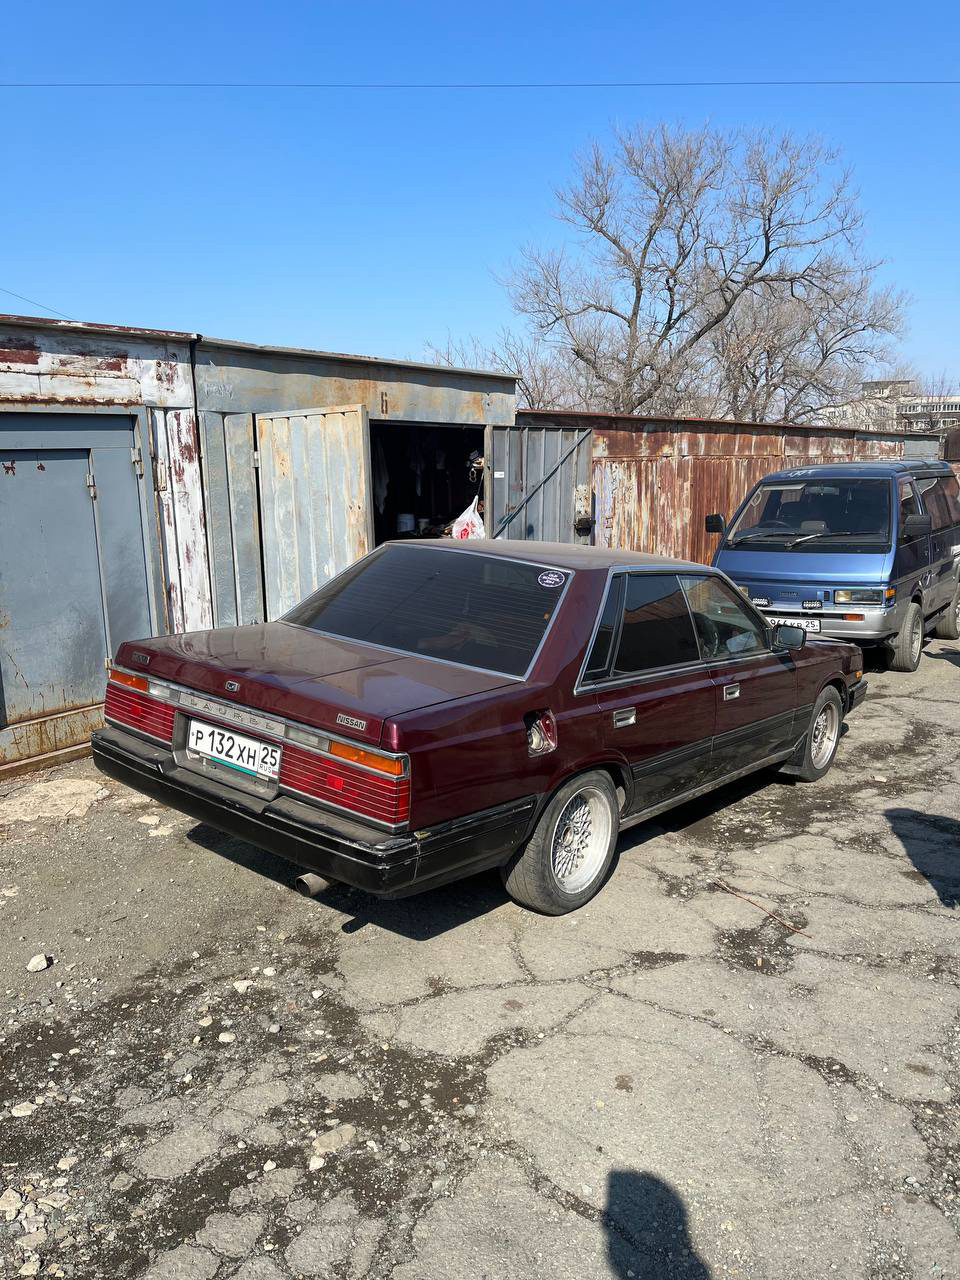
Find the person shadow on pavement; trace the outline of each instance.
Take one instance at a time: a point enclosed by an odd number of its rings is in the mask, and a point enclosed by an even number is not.
[[[905,873],[909,878],[928,881],[937,894],[941,905],[954,909],[960,906],[960,822],[946,816],[925,813],[907,808],[892,808],[884,811],[893,833],[899,838],[915,870]]]
[[[696,1252],[689,1235],[687,1211],[683,1201],[669,1183],[650,1173],[615,1168],[608,1174],[606,1211],[603,1219],[607,1233],[607,1251],[611,1274],[622,1280],[711,1280],[712,1271]]]

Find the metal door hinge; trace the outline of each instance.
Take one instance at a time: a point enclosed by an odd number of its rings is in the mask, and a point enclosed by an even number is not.
[[[153,465],[154,469],[154,488],[156,492],[165,492],[167,488],[167,469],[166,462],[162,459],[156,458]]]
[[[96,500],[97,494],[96,485],[94,475],[92,471],[89,471],[86,475],[85,482],[92,499]]]
[[[142,456],[139,447],[133,446],[131,449],[131,460],[138,476],[142,478],[144,473]]]
[[[260,455],[259,451],[254,451],[252,456],[253,458],[253,465],[256,470],[260,467]]]

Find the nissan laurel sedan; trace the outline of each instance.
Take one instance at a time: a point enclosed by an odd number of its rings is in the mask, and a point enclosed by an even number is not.
[[[93,736],[94,759],[103,772],[210,825],[264,847],[303,868],[383,897],[403,897],[491,867],[500,867],[507,890],[517,902],[544,913],[563,914],[585,903],[604,885],[620,830],[758,769],[776,766],[812,782],[828,771],[838,747],[844,717],[865,696],[861,650],[851,643],[811,641],[798,626],[771,627],[719,570],[649,555],[579,546],[499,541],[385,543],[275,622],[123,643],[108,678],[104,727]]]

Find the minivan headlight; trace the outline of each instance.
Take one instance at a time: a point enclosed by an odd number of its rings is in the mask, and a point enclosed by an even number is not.
[[[895,595],[895,588],[884,589],[839,589],[834,592],[834,601],[839,604],[878,604],[891,603]]]

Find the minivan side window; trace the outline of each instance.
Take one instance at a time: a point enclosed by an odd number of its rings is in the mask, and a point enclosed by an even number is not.
[[[627,575],[620,640],[613,668],[613,675],[621,676],[699,660],[700,656],[689,611],[678,578],[674,575],[640,573]]]
[[[691,577],[684,576],[682,580],[705,659],[710,660],[739,657],[768,649],[766,629],[726,583],[715,577]]]
[[[960,487],[955,476],[919,479],[917,483],[923,497],[925,507],[931,517],[933,530],[937,531],[960,523]]]
[[[908,516],[918,513],[920,509],[912,485],[909,480],[901,479],[898,484],[899,516],[900,541],[905,541],[904,528],[905,522]]]

